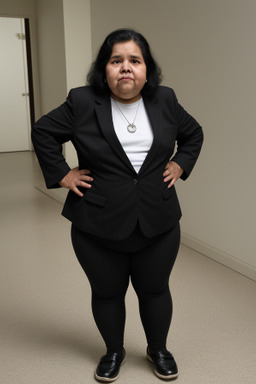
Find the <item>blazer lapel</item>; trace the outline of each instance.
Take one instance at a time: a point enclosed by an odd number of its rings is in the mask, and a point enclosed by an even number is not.
[[[106,140],[110,145],[115,152],[124,163],[134,172],[135,171],[121,144],[115,132],[113,124],[111,109],[110,97],[108,96],[106,97],[98,97],[96,101],[95,108],[98,120],[103,134]]]
[[[139,174],[146,172],[149,168],[149,166],[151,162],[156,154],[160,144],[162,135],[162,109],[161,105],[153,101],[143,98],[145,106],[152,126],[153,132],[154,137],[152,145],[140,169]]]

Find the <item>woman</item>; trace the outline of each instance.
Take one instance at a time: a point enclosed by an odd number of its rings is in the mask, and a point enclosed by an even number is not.
[[[166,342],[172,315],[172,301],[168,282],[178,251],[180,240],[179,222],[181,213],[174,185],[179,178],[187,179],[198,157],[203,139],[202,129],[196,121],[180,106],[172,89],[160,86],[160,71],[151,54],[148,43],[142,35],[132,30],[116,30],[106,38],[88,75],[88,86],[71,90],[65,103],[39,120],[34,126],[32,133],[33,142],[48,188],[63,187],[70,189],[62,214],[72,222],[72,242],[76,255],[90,282],[92,291],[92,309],[96,324],[106,344],[107,352],[101,359],[94,375],[98,381],[111,382],[117,379],[121,365],[125,358],[124,340],[125,306],[124,301],[130,278],[138,297],[141,318],[147,341],[147,357],[154,365],[155,373],[159,378],[172,379],[178,377],[178,369],[173,356],[167,349]],[[62,154],[62,144],[71,140],[77,151],[79,167],[71,170]],[[176,141],[178,145],[176,153],[172,155]]]

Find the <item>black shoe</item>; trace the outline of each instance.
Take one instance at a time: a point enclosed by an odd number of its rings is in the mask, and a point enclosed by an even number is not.
[[[154,363],[155,369],[155,373],[159,378],[163,379],[170,380],[174,379],[178,377],[178,369],[175,361],[173,356],[169,351],[165,350],[161,350],[155,353],[150,353],[150,351],[148,347],[147,350],[147,356],[148,360]]]
[[[125,360],[125,349],[120,353],[108,353],[102,357],[98,366],[95,373],[95,377],[98,381],[105,382],[112,382],[116,380],[118,378],[120,367],[124,362]]]

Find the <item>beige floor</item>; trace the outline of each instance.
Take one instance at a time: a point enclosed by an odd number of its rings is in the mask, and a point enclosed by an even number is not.
[[[61,203],[41,192],[42,178],[33,154],[26,153],[0,154],[1,191],[0,195],[1,213],[0,217],[1,225],[0,303],[1,307],[0,320],[0,384],[71,384],[94,383],[93,373],[99,358],[105,351],[90,311],[90,291],[87,281],[74,256],[69,237],[70,224],[60,215]],[[174,300],[174,315],[168,343],[179,365],[180,375],[176,383],[185,384],[251,384],[256,383],[256,283],[187,248],[182,246],[170,282]],[[152,368],[145,358],[145,340],[138,314],[137,298],[130,288],[127,297],[127,315],[126,340],[127,360],[121,371],[118,382],[122,384],[152,384],[162,382],[152,374]]]

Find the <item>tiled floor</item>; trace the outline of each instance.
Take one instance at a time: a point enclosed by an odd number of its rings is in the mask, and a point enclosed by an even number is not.
[[[0,382],[4,384],[81,384],[94,383],[93,373],[99,358],[105,351],[102,340],[94,323],[90,308],[90,287],[74,255],[69,238],[70,225],[60,214],[62,206],[57,195],[53,199],[42,191],[42,177],[33,154],[28,152],[0,154],[0,172],[1,176],[0,205],[1,238],[0,243],[0,341]],[[169,338],[169,347],[176,357],[180,372],[176,384],[254,384],[256,380],[256,283],[234,272],[202,255],[182,246],[170,281],[174,302],[174,315]],[[139,317],[136,297],[131,287],[127,293],[126,362],[122,368],[118,382],[122,384],[152,384],[162,382],[152,373],[152,368],[145,358],[146,343]],[[64,191],[59,191],[61,199]]]

